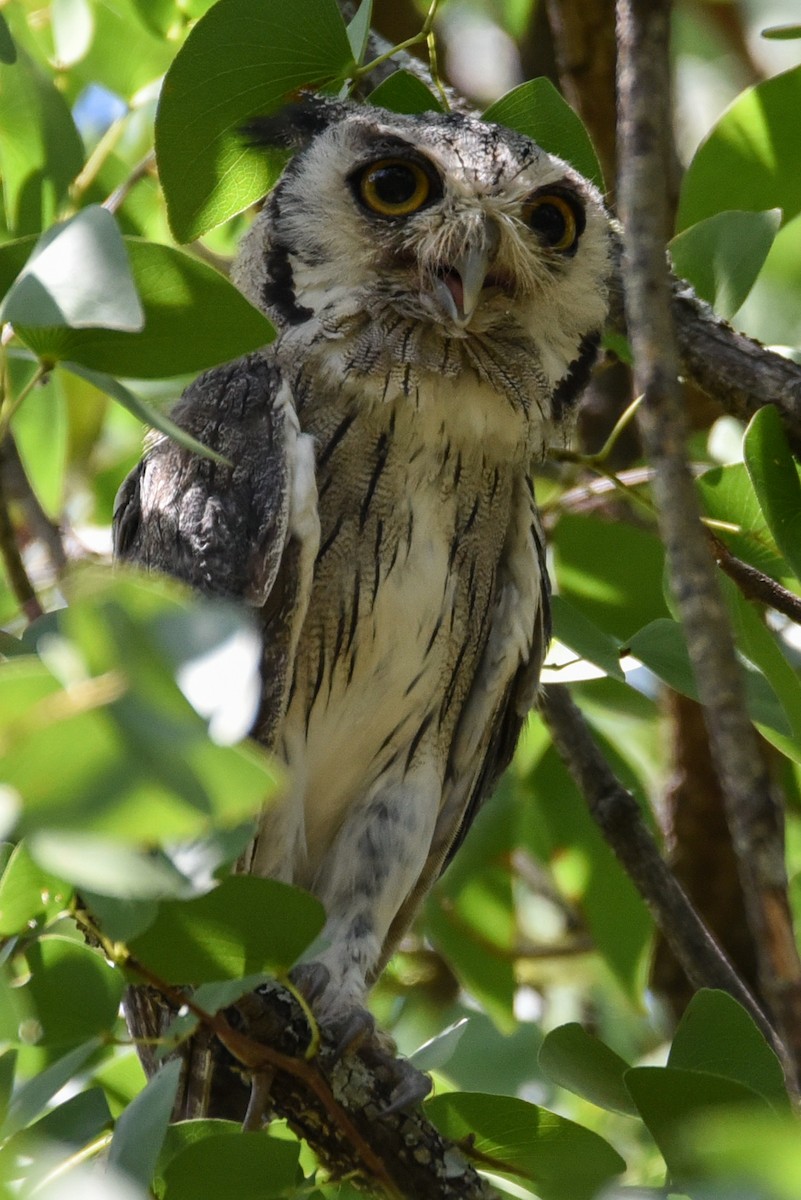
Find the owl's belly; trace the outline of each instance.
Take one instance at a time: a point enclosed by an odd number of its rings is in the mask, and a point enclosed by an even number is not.
[[[289,803],[303,808],[305,829],[292,874],[293,881],[310,887],[350,808],[367,802],[378,788],[397,782],[424,762],[429,776],[442,781],[454,728],[487,635],[478,613],[486,609],[494,581],[497,554],[493,540],[461,543],[455,533],[466,506],[461,495],[443,499],[438,489],[417,487],[375,514],[359,530],[357,521],[343,522],[338,541],[318,562],[310,605],[299,645],[291,697],[279,744],[290,769],[293,793]]]

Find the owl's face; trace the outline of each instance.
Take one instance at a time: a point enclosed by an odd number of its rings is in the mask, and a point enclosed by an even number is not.
[[[609,223],[598,190],[569,166],[513,131],[457,114],[405,117],[368,106],[333,106],[334,116],[291,162],[245,242],[237,275],[241,288],[281,326],[316,318],[329,328],[354,315],[421,322],[445,338],[464,339],[516,324],[523,335],[570,363],[580,339],[603,324],[610,250]]]

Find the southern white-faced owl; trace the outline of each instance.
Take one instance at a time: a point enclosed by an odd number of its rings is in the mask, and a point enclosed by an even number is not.
[[[172,574],[208,593],[238,598],[255,612],[264,637],[263,701],[253,734],[287,764],[290,786],[281,803],[266,810],[242,869],[302,885],[321,898],[329,918],[313,990],[319,1019],[346,1023],[506,765],[536,691],[549,631],[547,576],[530,470],[587,379],[605,316],[610,256],[609,223],[598,191],[575,171],[520,134],[461,115],[401,116],[372,107],[312,100],[253,126],[252,137],[299,148],[245,239],[234,274],[240,289],[275,322],[279,337],[268,349],[206,373],[185,392],[173,415],[180,425],[230,461],[226,467],[159,437],[121,489],[116,516],[118,556]]]

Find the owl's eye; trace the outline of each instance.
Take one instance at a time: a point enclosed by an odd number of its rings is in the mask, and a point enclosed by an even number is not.
[[[355,181],[357,197],[365,207],[382,216],[393,217],[407,216],[421,209],[431,197],[432,183],[430,176],[420,164],[412,160],[385,158],[371,164],[358,173]]]
[[[545,245],[554,250],[564,253],[569,253],[575,250],[580,235],[584,228],[584,214],[576,199],[564,195],[559,192],[546,190],[531,197],[523,207],[523,219]]]

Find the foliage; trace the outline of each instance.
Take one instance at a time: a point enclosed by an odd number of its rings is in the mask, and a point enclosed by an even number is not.
[[[13,433],[32,494],[6,496],[21,535],[26,569],[50,613],[26,624],[9,571],[0,580],[0,673],[1,833],[6,839],[0,888],[3,977],[0,998],[1,1193],[61,1200],[99,1185],[87,1162],[103,1161],[103,1199],[304,1196],[347,1196],[347,1186],[327,1184],[287,1129],[247,1135],[223,1121],[167,1126],[178,1077],[168,1064],[147,1086],[118,1013],[123,984],[141,977],[202,985],[200,1006],[213,1013],[270,973],[284,974],[319,933],[319,905],[287,885],[227,875],[249,836],[251,818],[282,786],[278,770],[245,735],[253,717],[259,641],[245,614],[163,583],[108,569],[105,547],[115,488],[138,455],[142,422],[175,433],[162,410],[193,373],[267,343],[273,331],[219,270],[247,223],[243,214],[273,183],[283,161],[245,145],[238,130],[249,117],[275,109],[303,85],[338,91],[362,70],[368,3],[348,31],[333,0],[53,0],[48,10],[24,0],[0,13],[0,164],[3,187],[0,280],[4,323],[0,436]],[[513,1195],[588,1200],[627,1168],[627,1182],[659,1186],[667,1171],[676,1189],[731,1200],[744,1184],[768,1200],[796,1197],[801,1181],[801,1145],[777,1060],[745,1013],[722,992],[699,992],[675,1032],[665,1066],[663,1024],[645,1005],[645,971],[654,933],[647,909],[596,829],[539,724],[532,719],[513,767],[372,997],[379,1020],[436,1072],[428,1113]],[[547,677],[570,680],[619,774],[649,813],[666,771],[658,685],[695,695],[685,644],[663,581],[663,554],[643,473],[622,480],[635,521],[613,524],[607,507],[575,504],[574,484],[614,477],[602,453],[543,476],[541,499],[554,553],[556,640]],[[721,117],[689,165],[681,194],[673,260],[705,300],[764,336],[770,313],[801,293],[801,256],[782,251],[799,227],[799,66],[747,89]],[[727,417],[692,441],[707,521],[731,552],[797,596],[801,588],[799,473],[773,409],[764,409],[744,431]],[[790,871],[798,871],[801,704],[797,631],[730,587],[727,592],[755,725],[771,745],[788,796]],[[489,115],[529,134],[600,181],[600,168],[585,129],[548,82],[534,79],[496,101]],[[440,107],[440,99],[402,70],[382,84],[374,100],[408,113]],[[86,560],[65,573],[39,541],[50,520],[67,528],[70,556]],[[83,939],[98,924],[105,954]]]

